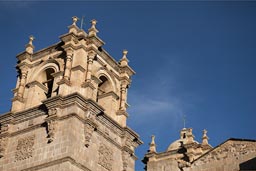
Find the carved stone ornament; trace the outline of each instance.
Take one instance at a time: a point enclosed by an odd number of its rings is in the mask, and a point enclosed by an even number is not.
[[[22,138],[21,137],[18,141],[18,144],[16,148],[15,156],[15,160],[18,161],[24,160],[29,158],[33,156],[33,154],[34,148],[33,148],[35,140],[35,135],[31,135],[33,136],[29,136]]]
[[[4,157],[5,151],[7,147],[8,138],[6,137],[1,137],[0,140],[0,158]]]
[[[89,147],[92,135],[93,131],[94,131],[94,127],[91,125],[86,123],[84,126],[84,130],[85,140],[85,146],[88,147]]]
[[[192,165],[190,163],[183,160],[177,160],[178,164],[178,167],[181,169],[185,167],[189,167]]]
[[[256,147],[254,143],[250,142],[230,142],[232,143],[228,143],[224,144],[218,148],[217,148],[204,157],[200,159],[200,162],[198,163],[208,163],[212,161],[222,160],[228,158],[232,158],[239,159],[241,156],[246,155],[253,152],[256,152]]]
[[[123,151],[122,154],[123,170],[123,171],[127,171],[129,156],[130,155],[127,151]]]
[[[112,149],[111,149],[107,146],[103,144],[101,144],[98,151],[99,157],[99,159],[98,164],[105,168],[106,169],[110,171],[112,171],[113,156],[113,152]]]
[[[48,122],[47,120],[47,125],[48,139],[48,143],[50,143],[55,139],[55,135],[57,128],[57,121],[53,120],[49,120]]]
[[[48,110],[48,115],[51,116],[58,114],[57,113],[57,109],[56,108],[52,108]]]

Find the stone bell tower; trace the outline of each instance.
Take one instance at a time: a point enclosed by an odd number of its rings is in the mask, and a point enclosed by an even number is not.
[[[135,72],[128,66],[127,51],[124,49],[122,59],[118,62],[101,47],[105,44],[97,35],[96,20],[91,20],[91,27],[87,33],[77,27],[76,23],[79,19],[73,16],[73,24],[68,27],[69,29],[68,33],[60,36],[60,42],[38,51],[34,53],[33,37],[31,36],[24,52],[17,55],[18,63],[17,65],[18,77],[16,88],[13,90],[14,94],[11,111],[0,116],[0,171],[62,171],[66,170],[79,171],[133,171],[136,158],[134,151],[136,147],[142,143],[137,134],[126,125],[126,120],[128,116],[126,110],[128,106],[127,101],[127,90],[131,82],[131,77]]]

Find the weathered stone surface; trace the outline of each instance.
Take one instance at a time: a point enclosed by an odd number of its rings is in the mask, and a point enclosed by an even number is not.
[[[256,169],[256,164],[252,162],[255,161],[256,153],[256,140],[234,139],[230,139],[221,144],[213,149],[208,143],[208,138],[206,134],[206,130],[203,131],[202,143],[200,144],[192,139],[189,140],[192,136],[193,138],[192,129],[185,129],[185,128],[181,130],[180,139],[171,143],[166,152],[157,153],[155,148],[152,148],[152,145],[157,146],[153,140],[150,144],[150,150],[145,156],[143,161],[146,165],[146,170],[149,171],[190,171],[223,171],[254,170]]]
[[[31,36],[25,51],[17,56],[18,60],[17,68],[19,76],[17,80],[17,84],[14,90],[14,95],[11,112],[0,116],[0,171],[100,171],[106,170],[111,171],[120,171],[125,168],[128,171],[133,171],[136,158],[134,154],[134,149],[142,143],[136,133],[126,126],[126,120],[128,115],[118,114],[121,108],[126,114],[127,102],[127,96],[126,91],[131,81],[131,77],[135,72],[128,66],[128,62],[120,64],[111,57],[102,47],[104,43],[97,35],[96,22],[94,19],[88,34],[76,26],[77,17],[73,17],[73,23],[69,28],[68,33],[61,36],[61,42],[38,51],[34,53],[33,38]],[[125,148],[127,148],[127,143],[122,142],[129,142],[128,155],[123,153]],[[125,79],[126,86],[122,85]]]

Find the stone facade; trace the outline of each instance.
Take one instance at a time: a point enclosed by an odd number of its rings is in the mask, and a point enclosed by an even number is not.
[[[18,62],[17,66],[18,76],[16,87],[13,91],[14,95],[11,111],[0,116],[0,171],[134,171],[135,159],[135,148],[143,143],[133,130],[126,126],[126,120],[128,116],[126,110],[128,106],[127,99],[127,90],[131,82],[131,77],[135,72],[128,66],[127,50],[123,50],[123,56],[119,62],[115,61],[102,47],[104,43],[97,35],[96,20],[91,20],[91,27],[87,33],[76,26],[77,17],[73,17],[73,23],[66,34],[60,36],[60,42],[34,53],[33,37],[31,36],[25,50],[17,56]],[[183,128],[180,133],[180,138],[172,143],[165,152],[157,152],[155,139],[153,135],[148,152],[143,159],[146,171],[237,171],[256,170],[256,140],[230,139],[214,148],[208,142],[207,131],[203,130],[202,143],[195,141],[191,128]]]
[[[137,134],[126,125],[126,120],[128,116],[127,110],[127,90],[131,82],[131,77],[135,72],[129,67],[126,50],[123,51],[123,56],[118,63],[101,47],[105,44],[97,35],[96,20],[91,20],[91,27],[87,33],[76,26],[77,17],[73,17],[73,23],[69,28],[68,32],[60,37],[60,42],[41,50],[34,52],[33,37],[31,36],[24,52],[20,53],[17,57],[18,61],[17,68],[19,74],[14,94],[11,111],[0,116],[0,171],[101,171],[133,171],[136,158],[134,151],[136,147],[142,143]]]
[[[145,169],[147,171],[237,171],[256,170],[256,140],[235,139],[233,138],[228,140],[214,148],[211,147],[208,143],[207,131],[205,130],[203,131],[202,142],[201,144],[194,140],[191,128],[183,128],[180,133],[180,139],[171,143],[167,150],[164,152],[157,153],[156,149],[155,138],[153,135],[148,152],[142,161],[146,164]]]

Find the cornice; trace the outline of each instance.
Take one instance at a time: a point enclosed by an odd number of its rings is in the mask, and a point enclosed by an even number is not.
[[[122,71],[127,72],[129,76],[131,76],[135,74],[137,73],[131,68],[131,67],[127,65],[128,66],[122,66],[124,67],[120,66],[119,66],[121,70]]]
[[[26,86],[29,87],[37,86],[41,88],[45,93],[48,92],[48,88],[41,83],[37,81],[33,81],[28,83],[27,82]]]
[[[24,169],[20,170],[23,171],[35,171],[43,169],[49,167],[56,165],[58,165],[65,162],[69,162],[84,171],[91,171],[90,169],[78,162],[76,160],[69,156],[61,158],[59,158],[45,163],[34,166]]]
[[[51,108],[58,107],[63,108],[67,106],[69,106],[75,103],[79,106],[85,110],[87,109],[91,109],[92,112],[96,115],[102,112],[103,112],[104,109],[95,103],[93,100],[84,98],[82,95],[76,92],[69,95],[63,97],[59,95],[45,100],[43,102],[49,110],[49,108]]]
[[[52,54],[52,53],[57,51],[56,48],[57,47],[63,42],[58,42],[54,44],[40,50],[35,52],[36,53],[33,53],[32,57],[32,61],[38,60],[39,59],[44,56],[51,54]]]
[[[15,124],[20,123],[39,116],[46,115],[46,109],[44,105],[40,105],[35,107],[19,112],[13,114],[13,119],[14,117],[13,122]]]
[[[115,92],[111,91],[107,93],[105,93],[103,94],[98,96],[99,99],[106,97],[111,96],[115,99],[118,100],[119,98],[119,97]]]
[[[124,130],[127,134],[128,133],[136,139],[136,141],[138,144],[139,145],[143,144],[143,141],[141,141],[139,135],[137,133],[127,126],[124,128]]]
[[[81,65],[77,65],[77,66],[71,68],[72,71],[77,71],[78,70],[82,72],[85,72],[86,69],[82,66]]]
[[[88,42],[87,40],[88,44],[94,44],[98,47],[100,47],[104,45],[106,43],[97,36],[88,36]]]
[[[8,123],[12,122],[13,118],[13,113],[11,112],[7,112],[5,113],[0,115],[0,122],[1,124]]]

